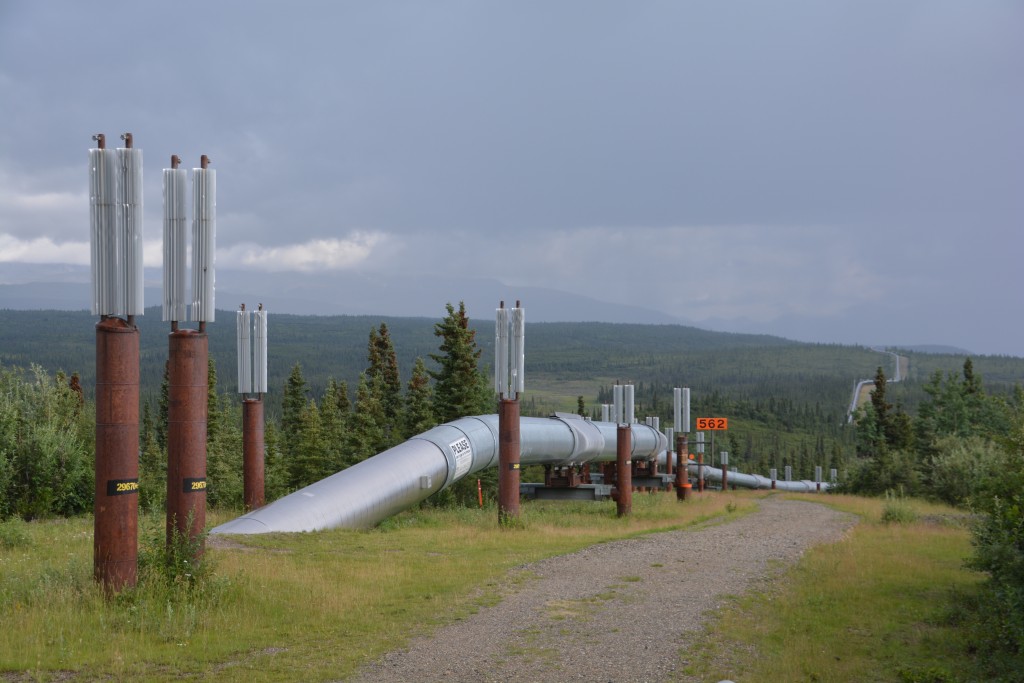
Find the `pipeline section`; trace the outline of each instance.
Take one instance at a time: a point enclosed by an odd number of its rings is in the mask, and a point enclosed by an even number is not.
[[[467,476],[498,464],[498,419],[497,414],[462,418],[431,429],[379,454],[211,530],[210,534],[253,534],[273,532],[297,532],[336,528],[368,528],[416,504]],[[523,417],[520,422],[521,464],[583,465],[598,461],[614,461],[616,457],[616,423],[588,421],[571,414],[558,414],[549,418]],[[668,448],[667,437],[651,426],[635,422],[632,426],[632,459],[652,460]]]
[[[430,429],[390,449],[211,530],[210,534],[249,534],[311,531],[336,528],[369,528],[481,470],[498,465],[498,415],[465,417]],[[616,460],[617,423],[585,420],[576,415],[559,413],[549,418],[523,417],[520,421],[520,463],[571,466]],[[652,426],[636,422],[631,425],[631,460],[665,460],[668,443],[666,436]],[[747,488],[771,488],[771,480],[763,476],[729,472],[728,482]],[[776,481],[777,490],[811,492],[817,485],[807,481]],[[721,481],[721,469],[703,465],[705,481]],[[696,476],[698,464],[689,461],[689,471]]]

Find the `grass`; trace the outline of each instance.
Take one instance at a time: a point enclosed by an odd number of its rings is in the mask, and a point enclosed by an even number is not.
[[[699,639],[682,651],[686,672],[706,680],[845,681],[949,682],[988,679],[971,670],[969,646],[954,614],[955,595],[972,592],[982,577],[963,568],[963,562],[970,552],[970,537],[963,524],[955,523],[961,515],[947,507],[899,498],[900,514],[892,515],[893,501],[829,495],[821,500],[864,519],[842,541],[810,549],[799,563],[761,591],[734,598]]]
[[[0,670],[22,672],[36,680],[59,680],[72,673],[87,679],[167,680],[190,676],[228,681],[291,680],[335,680],[352,673],[358,666],[406,643],[410,638],[465,616],[496,600],[501,591],[531,578],[518,565],[605,541],[663,530],[697,527],[753,511],[756,494],[709,494],[683,505],[667,494],[634,495],[632,516],[618,519],[614,503],[523,502],[522,523],[513,529],[499,529],[496,509],[414,510],[396,516],[374,530],[238,537],[229,545],[207,544],[206,575],[198,585],[168,575],[165,569],[140,572],[139,586],[107,601],[92,580],[92,517],[24,524],[4,533],[14,541],[0,545]],[[163,518],[144,516],[140,521],[143,541],[161,538]],[[227,515],[207,514],[210,526],[226,521]]]

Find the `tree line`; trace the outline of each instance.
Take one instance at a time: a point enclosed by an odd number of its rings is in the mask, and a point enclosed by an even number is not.
[[[1024,390],[1018,385],[1009,396],[987,393],[970,357],[959,373],[934,371],[924,388],[927,397],[912,415],[900,402],[889,402],[887,375],[878,367],[870,400],[856,413],[856,465],[848,486],[855,493],[878,494],[888,491],[932,498],[973,511],[978,519],[972,529],[975,551],[969,565],[989,575],[975,610],[984,647],[997,656],[1000,651],[1024,655]]]
[[[429,370],[423,358],[417,358],[403,390],[390,330],[384,322],[370,330],[366,366],[358,380],[353,401],[346,383],[330,379],[322,396],[314,398],[296,363],[283,388],[283,410],[280,420],[269,419],[264,429],[266,500],[271,500],[344,469],[438,424],[468,415],[494,412],[494,397],[488,376],[479,368],[481,352],[462,303],[457,308],[448,303],[446,316],[434,326],[434,336],[440,340],[438,352],[427,354],[434,367]],[[95,406],[85,398],[77,374],[69,379],[62,371],[50,376],[40,365],[32,365],[28,372],[0,366],[0,520],[16,515],[25,519],[78,514],[92,510],[94,478]],[[207,395],[207,499],[210,506],[240,509],[243,503],[241,405],[236,394],[218,392],[218,372],[212,356],[209,361]],[[157,399],[143,401],[140,425],[140,504],[143,509],[163,510],[166,494],[168,380],[166,369]],[[459,496],[468,498],[468,484],[446,492],[439,500],[450,501]]]

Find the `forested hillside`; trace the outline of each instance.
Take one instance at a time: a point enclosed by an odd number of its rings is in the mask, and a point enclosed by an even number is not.
[[[610,402],[610,388],[618,381],[636,384],[638,417],[657,415],[667,427],[672,417],[672,387],[691,387],[693,415],[730,417],[730,431],[719,435],[715,450],[729,450],[732,464],[762,473],[770,466],[794,465],[799,476],[810,476],[814,465],[843,468],[854,453],[854,438],[844,419],[856,380],[873,377],[879,367],[892,376],[892,356],[864,347],[799,343],[771,336],[718,333],[685,326],[590,323],[527,323],[527,376],[523,415],[544,415],[556,410],[576,412],[581,398],[587,415],[600,416],[600,403]],[[368,369],[368,339],[382,322],[389,328],[402,387],[408,383],[417,359],[423,359],[426,369],[436,369],[429,356],[438,350],[434,319],[361,316],[297,316],[271,313],[269,325],[269,376],[268,415],[279,421],[284,387],[296,364],[300,365],[306,397],[319,402],[334,379],[335,389],[346,388],[348,401],[355,401],[361,374]],[[51,372],[78,373],[88,398],[94,382],[94,317],[86,311],[0,311],[0,364],[24,368],[34,362]],[[925,387],[935,374],[959,373],[964,357],[904,352],[911,359],[906,379],[890,388],[889,400],[910,413],[928,396]],[[154,306],[140,319],[143,399],[155,413],[163,373],[169,329]],[[230,401],[235,388],[235,317],[232,311],[218,311],[217,321],[208,325],[211,355],[217,368],[217,391]],[[1024,383],[1024,358],[974,357],[974,368],[991,394],[1009,396],[1015,384]],[[486,372],[493,355],[493,318],[470,322],[481,350],[481,369]]]

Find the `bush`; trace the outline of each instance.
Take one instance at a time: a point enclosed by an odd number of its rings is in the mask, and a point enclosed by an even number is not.
[[[918,517],[917,513],[906,500],[901,489],[898,493],[891,490],[886,491],[886,501],[882,514],[881,521],[885,523],[895,523],[899,524],[910,523],[916,521]]]
[[[929,457],[924,474],[924,491],[928,496],[955,506],[966,506],[980,487],[987,487],[992,479],[1000,476],[1005,465],[1005,456],[992,441],[978,437],[970,437],[963,439],[955,437],[946,437],[935,443],[939,454]]]

